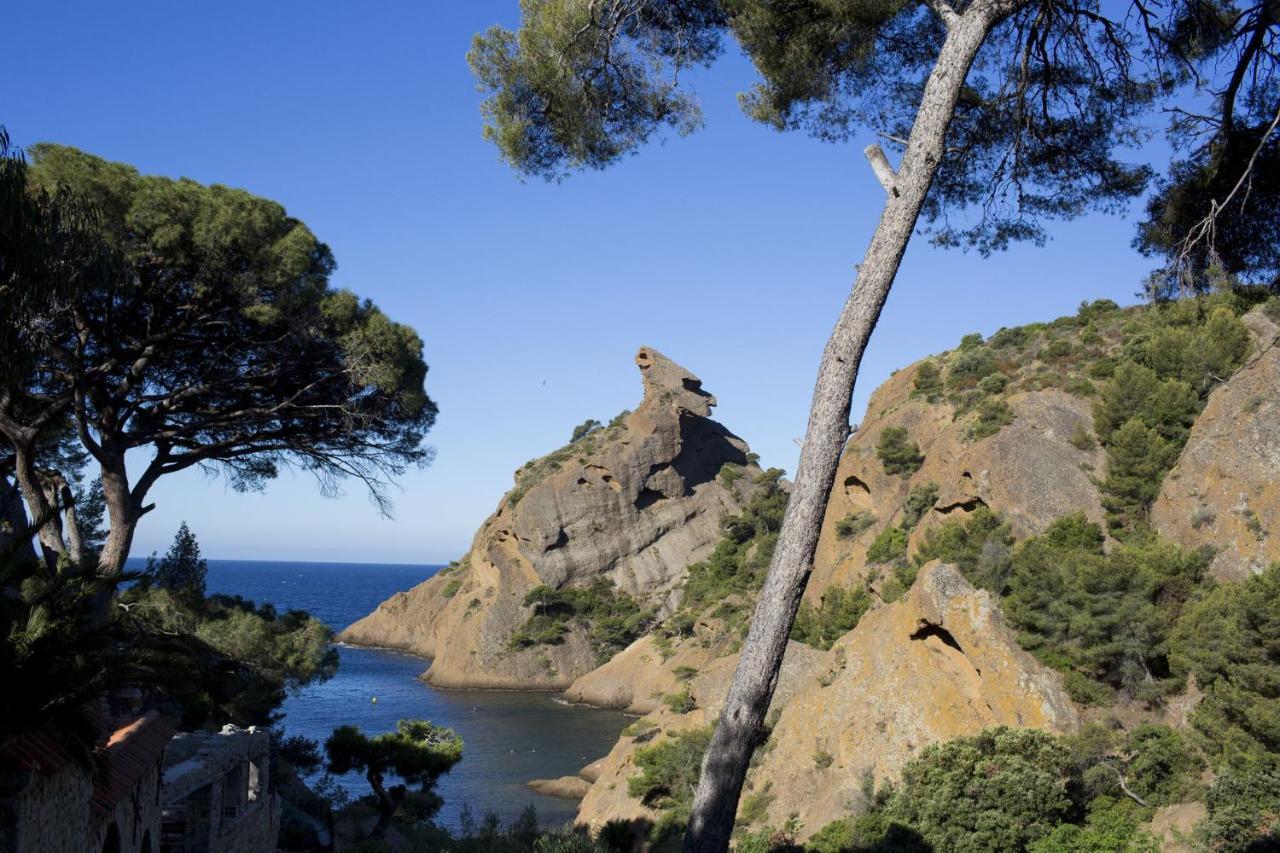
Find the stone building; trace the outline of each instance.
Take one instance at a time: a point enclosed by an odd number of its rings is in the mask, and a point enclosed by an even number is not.
[[[270,735],[267,731],[226,726],[219,732],[182,733],[173,738],[166,752],[162,793],[162,823],[160,849],[163,853],[268,853],[275,852],[280,820],[280,802],[269,786]]]
[[[160,840],[161,780],[165,749],[175,730],[154,712],[111,723],[100,717],[104,740],[99,750],[103,769],[97,773],[77,760],[52,733],[36,732],[9,739],[0,750],[0,853],[32,853],[36,851],[85,851],[89,853],[158,853]]]

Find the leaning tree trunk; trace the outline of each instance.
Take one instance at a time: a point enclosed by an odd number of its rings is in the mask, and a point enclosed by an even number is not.
[[[29,523],[21,494],[16,483],[11,483],[7,476],[0,475],[0,557],[7,554],[21,560],[34,560],[36,555],[31,540]]]
[[[719,722],[704,759],[683,848],[686,853],[717,853],[728,849],[742,786],[779,676],[788,637],[807,582],[836,469],[848,435],[851,400],[861,358],[885,302],[943,153],[946,133],[970,66],[996,19],[989,11],[973,6],[963,15],[950,14],[949,32],[928,80],[897,175],[884,166],[876,170],[889,196],[847,302],[824,350],[814,391],[806,437],[779,539]]]

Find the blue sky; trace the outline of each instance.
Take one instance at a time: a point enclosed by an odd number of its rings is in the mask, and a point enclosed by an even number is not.
[[[337,500],[322,497],[308,476],[285,474],[262,494],[240,495],[195,471],[164,479],[152,492],[158,508],[141,523],[134,554],[165,548],[180,520],[188,520],[209,557],[438,563],[460,556],[523,462],[564,444],[573,426],[590,417],[606,419],[639,401],[641,383],[631,358],[641,344],[657,348],[700,375],[720,403],[716,416],[773,465],[794,470],[819,355],[880,211],[882,192],[859,153],[870,137],[837,147],[753,124],[739,112],[733,96],[755,78],[735,49],[710,71],[693,77],[708,123],[698,135],[654,145],[609,171],[575,176],[560,184],[521,183],[481,138],[480,99],[464,59],[472,34],[494,23],[516,23],[517,0],[348,2],[99,3],[46,1],[18,5],[6,13],[5,73],[0,80],[0,120],[19,144],[58,141],[155,173],[238,186],[281,202],[332,247],[340,264],[334,284],[355,290],[421,333],[429,366],[428,389],[442,411],[430,441],[438,453],[434,465],[403,477],[394,493],[395,519],[384,520],[355,486]],[[1021,247],[988,259],[913,242],[864,363],[854,402],[856,423],[873,388],[899,366],[957,343],[962,334],[1070,314],[1082,299],[1106,297],[1130,304],[1150,263],[1131,250],[1132,221],[1099,216],[1056,227],[1048,247]]]

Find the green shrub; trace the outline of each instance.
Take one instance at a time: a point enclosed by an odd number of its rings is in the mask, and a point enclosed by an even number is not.
[[[978,346],[974,348],[960,351],[952,358],[946,380],[946,385],[949,391],[957,391],[975,387],[981,379],[997,372],[998,368],[994,356],[987,347]]]
[[[714,604],[718,605],[734,596],[748,595],[759,588],[770,563],[787,502],[787,494],[780,485],[782,471],[771,468],[756,478],[757,485],[743,513],[723,520],[721,524],[723,536],[710,557],[689,567],[680,610],[669,619],[666,627],[670,629],[676,620],[683,619],[692,625],[693,615]]]
[[[1169,640],[1169,660],[1176,675],[1192,675],[1205,695],[1192,716],[1192,723],[1203,736],[1216,765],[1253,768],[1276,765],[1280,749],[1280,563],[1239,583],[1222,584],[1188,607]]]
[[[996,398],[986,398],[979,402],[976,408],[976,415],[968,430],[970,440],[978,440],[995,434],[1004,426],[1010,424],[1014,418],[1013,412],[1004,400]]]
[[[541,585],[530,591],[523,600],[524,606],[534,609],[525,624],[510,637],[509,645],[516,649],[561,643],[573,624],[584,626],[600,661],[605,660],[641,636],[652,625],[653,613],[630,596],[616,589],[609,579],[597,576],[588,587],[556,589]]]
[[[1049,665],[1081,675],[1137,698],[1151,699],[1179,686],[1181,680],[1171,673],[1166,644],[1185,603],[1192,597],[1207,571],[1209,556],[1206,552],[1186,552],[1152,534],[1144,534],[1106,552],[1101,528],[1080,513],[1059,519],[1041,535],[1025,540],[1014,552],[1004,609],[1010,621],[1020,630],[1020,642]]]
[[[603,428],[601,422],[595,419],[588,419],[574,428],[571,434],[570,443],[575,443],[594,432]]]
[[[1044,837],[1070,816],[1073,804],[1068,794],[1069,752],[1059,739],[1038,730],[999,728],[928,747],[903,768],[902,781],[886,809],[888,814],[919,832],[934,849],[960,853],[1022,850]]]
[[[692,802],[692,794],[698,782],[703,754],[709,744],[713,729],[709,726],[679,732],[657,743],[637,750],[634,763],[640,772],[628,780],[628,793],[648,807],[673,812],[678,816],[687,815]]]
[[[827,769],[834,763],[834,757],[831,753],[821,749],[816,749],[813,758],[816,769]]]
[[[859,535],[874,524],[876,520],[875,515],[868,511],[858,511],[847,516],[836,522],[835,532],[838,539],[852,539]]]
[[[1029,343],[1033,336],[1027,327],[1002,328],[989,339],[989,345],[994,349],[1017,348],[1025,347]]]
[[[936,402],[940,397],[943,391],[943,381],[941,373],[933,359],[922,361],[917,370],[913,382],[913,396],[920,396],[931,402]]]
[[[832,587],[822,597],[820,607],[815,608],[807,602],[801,604],[791,634],[791,639],[822,649],[830,649],[836,640],[854,628],[873,602],[870,595],[863,587],[849,588]]]
[[[686,681],[690,680],[698,674],[698,668],[690,666],[683,665],[676,667],[673,671],[673,675],[680,681]]]
[[[1159,492],[1164,473],[1177,461],[1179,446],[1165,439],[1135,416],[1111,435],[1108,447],[1107,475],[1102,485],[1104,507],[1107,511],[1109,527],[1117,532],[1132,528],[1145,519],[1148,508]]]
[[[977,332],[964,335],[961,340],[957,348],[961,352],[969,351],[981,346],[984,342],[983,336]]]
[[[999,516],[985,506],[980,506],[967,516],[951,519],[926,531],[913,560],[917,567],[935,559],[956,565],[974,586],[1000,594],[1004,591],[1010,567],[1010,549],[1014,540],[1010,529]]]
[[[675,713],[682,714],[688,713],[696,709],[697,703],[687,686],[680,691],[664,695],[662,702]]]
[[[882,531],[877,536],[867,550],[866,562],[872,565],[888,563],[906,556],[908,539],[908,532],[898,527],[889,527]]]
[[[1093,437],[1084,427],[1082,423],[1076,422],[1068,442],[1078,449],[1087,452],[1096,448],[1097,444]]]
[[[441,593],[442,597],[446,599],[451,599],[459,592],[462,586],[462,580],[458,578],[453,578],[446,584]]]
[[[995,373],[984,377],[978,382],[977,389],[981,394],[988,395],[994,395],[1002,393],[1010,383],[1007,377],[999,373]]]
[[[1227,853],[1252,853],[1280,848],[1280,773],[1276,769],[1247,771],[1232,770],[1220,775],[1210,789],[1206,798],[1208,817],[1197,830],[1197,837],[1211,850]]]
[[[877,445],[877,454],[887,475],[911,475],[922,466],[924,459],[916,442],[910,440],[906,427],[886,427],[880,434]]]
[[[936,483],[931,482],[912,487],[904,507],[904,516],[901,526],[908,531],[913,530],[923,517],[935,504],[939,493],[939,488]]]

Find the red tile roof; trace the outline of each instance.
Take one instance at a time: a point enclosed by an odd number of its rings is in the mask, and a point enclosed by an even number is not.
[[[108,738],[104,748],[106,764],[105,772],[95,775],[92,812],[95,821],[101,820],[114,808],[115,804],[127,795],[146,772],[158,764],[165,748],[176,730],[153,710],[147,714],[116,730]]]

